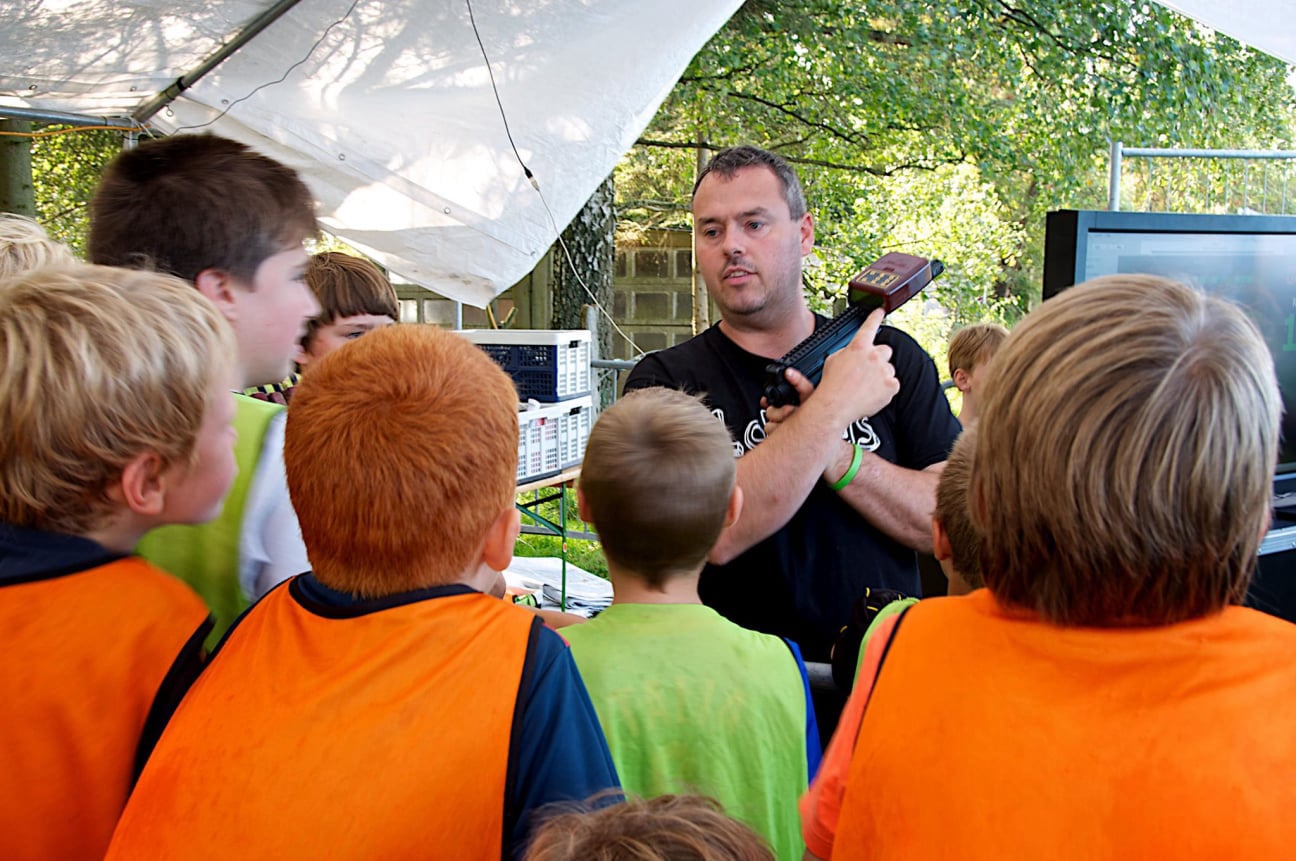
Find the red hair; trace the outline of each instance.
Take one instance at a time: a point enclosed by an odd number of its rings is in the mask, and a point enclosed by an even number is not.
[[[458,335],[428,325],[387,326],[322,358],[297,388],[287,422],[284,456],[289,489],[316,577],[328,587],[368,598],[459,581],[468,570],[493,520],[513,504],[518,442],[517,397],[512,380],[482,351]]]

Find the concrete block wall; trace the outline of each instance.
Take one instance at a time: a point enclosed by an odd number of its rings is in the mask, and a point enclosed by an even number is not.
[[[692,337],[693,294],[691,233],[687,231],[649,231],[638,243],[618,243],[615,259],[612,316],[617,325],[634,341],[635,349],[619,334],[613,331],[613,356],[604,358],[629,359],[641,353],[676,345]],[[517,309],[511,328],[549,328],[552,304],[551,258],[547,255],[532,273],[498,297],[494,304],[496,316],[501,321],[513,308]],[[413,284],[397,284],[403,322],[426,322],[448,327],[454,326],[454,303]],[[489,325],[485,311],[466,305],[462,310],[464,328],[483,328]],[[708,319],[718,319],[713,307]]]

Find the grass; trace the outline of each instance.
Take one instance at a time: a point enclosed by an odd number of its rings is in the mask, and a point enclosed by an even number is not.
[[[568,561],[589,572],[604,578],[608,576],[606,561],[601,553],[601,545],[596,541],[568,538],[566,557]],[[540,535],[523,533],[515,545],[515,555],[525,557],[559,557],[562,552],[562,542],[559,536],[551,534]],[[563,491],[566,495],[566,528],[570,531],[592,531],[591,527],[578,518],[574,489],[567,488]],[[536,511],[551,522],[557,523],[560,517],[560,502],[556,498],[536,506]],[[535,494],[523,494],[516,499],[520,503],[531,503],[535,498]],[[536,523],[524,513],[522,518],[523,526]],[[545,490],[540,495],[550,495],[555,491]]]

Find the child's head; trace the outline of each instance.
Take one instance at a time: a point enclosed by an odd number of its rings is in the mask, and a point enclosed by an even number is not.
[[[987,585],[1003,602],[1031,608],[1054,623],[1082,625],[1165,624],[1203,616],[1243,598],[1269,516],[1281,406],[1272,359],[1256,328],[1237,307],[1161,277],[1126,275],[1096,278],[1043,303],[1017,326],[996,358],[983,398],[983,417],[975,445],[969,505],[983,536],[982,570]]]
[[[973,426],[961,434],[945,464],[936,492],[936,505],[932,518],[933,542],[936,556],[948,579],[950,596],[966,594],[984,585],[980,566],[981,536],[971,520],[967,505],[972,453],[977,429]]]
[[[0,213],[0,278],[6,278],[27,271],[47,266],[68,265],[76,261],[66,246],[51,239],[43,227],[32,219],[16,214]]]
[[[693,795],[664,795],[644,800],[633,800],[591,811],[560,814],[547,819],[537,830],[525,856],[526,861],[773,861],[774,855],[762,838],[746,825],[726,815],[718,802],[710,798]]]
[[[308,322],[297,361],[303,369],[349,341],[367,332],[396,322],[399,315],[398,296],[386,275],[369,260],[337,252],[324,252],[311,256],[306,271],[306,281],[320,305],[320,313]]]
[[[487,354],[454,333],[423,325],[399,325],[382,328],[320,360],[296,388],[287,424],[284,454],[289,489],[315,576],[328,587],[368,598],[469,580],[483,562],[498,571],[509,563],[519,520],[513,505],[518,453],[517,393],[511,380]]]
[[[964,398],[960,418],[966,426],[975,418],[977,398],[982,385],[985,368],[1008,336],[1008,331],[1004,326],[994,323],[978,323],[961,328],[951,336],[948,351],[948,362],[951,379]]]
[[[214,302],[234,327],[245,386],[280,380],[288,374],[307,320],[319,310],[303,279],[307,258],[302,242],[318,232],[311,193],[293,170],[234,141],[211,135],[177,135],[121,152],[106,168],[91,203],[91,224],[88,245],[92,263],[156,269],[190,281]]]
[[[200,522],[214,516],[234,474],[232,333],[214,306],[190,286],[167,275],[96,266],[76,265],[35,270],[0,282],[0,450],[0,520],[20,526],[68,534],[89,535],[116,523],[129,509],[155,525],[168,522]]]
[[[658,590],[670,577],[698,573],[724,526],[737,516],[736,469],[732,443],[725,428],[697,398],[665,388],[649,388],[628,393],[599,417],[588,441],[578,486],[582,517],[595,525],[607,559],[623,572],[637,576]]]

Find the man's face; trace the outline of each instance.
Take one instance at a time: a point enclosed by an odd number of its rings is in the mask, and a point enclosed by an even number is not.
[[[809,214],[792,219],[781,182],[771,169],[761,166],[741,168],[731,179],[708,173],[699,186],[692,202],[698,263],[711,297],[726,320],[734,324],[775,325],[801,304],[801,261],[813,246],[813,223]]]
[[[268,257],[257,269],[251,285],[235,282],[233,291],[236,305],[233,323],[240,350],[239,359],[244,371],[244,386],[251,386],[277,382],[290,374],[308,320],[320,312],[318,303],[303,279],[308,257],[304,248],[298,245]]]
[[[395,322],[392,318],[384,315],[362,314],[339,318],[317,329],[308,344],[297,358],[297,362],[303,369],[353,340],[373,330],[391,325]]]

